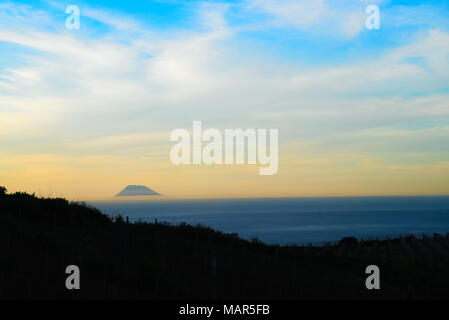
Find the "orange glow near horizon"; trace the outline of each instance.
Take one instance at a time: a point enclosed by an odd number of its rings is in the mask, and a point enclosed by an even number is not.
[[[111,199],[126,186],[132,184],[145,185],[170,199],[189,198],[230,198],[348,196],[430,195],[448,194],[449,170],[449,162],[402,165],[387,165],[378,159],[358,156],[338,155],[308,158],[280,153],[279,173],[272,176],[258,176],[258,165],[206,166],[183,165],[175,166],[169,160],[155,161],[148,159],[108,156],[67,157],[55,155],[36,155],[9,157],[10,161],[0,160],[1,185],[5,185],[10,192],[23,191],[35,193],[39,196],[62,197],[72,200],[104,200]]]

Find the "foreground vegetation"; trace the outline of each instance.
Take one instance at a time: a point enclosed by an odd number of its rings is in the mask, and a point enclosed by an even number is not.
[[[345,238],[337,244],[318,247],[265,245],[256,239],[248,241],[201,226],[180,225],[175,227],[164,223],[128,223],[121,217],[112,219],[94,208],[62,199],[46,199],[23,193],[6,194],[6,189],[0,187],[0,298],[7,299],[21,298],[34,299],[60,298],[141,299],[231,299],[258,298],[291,299],[338,298],[449,298],[449,275],[448,268],[449,238],[439,235],[418,239],[411,237],[388,240],[357,241],[353,238]],[[365,267],[372,264],[379,265],[381,272],[381,290],[367,290],[365,286]],[[67,290],[65,286],[65,268],[69,265],[78,265],[81,271],[81,290]]]

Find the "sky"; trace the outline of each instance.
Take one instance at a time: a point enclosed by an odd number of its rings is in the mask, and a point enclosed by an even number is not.
[[[143,184],[171,198],[417,195],[449,194],[449,1],[316,0],[164,1],[0,1],[0,184],[12,191],[34,192],[41,196],[60,196],[75,200],[108,199],[129,184]],[[169,141],[170,132],[178,128],[191,129],[193,121],[201,121],[204,128],[252,128],[279,129],[279,167],[276,175],[260,176],[258,165],[174,165],[168,156],[174,143]],[[80,30],[66,28],[66,8],[71,4],[80,8]],[[381,28],[369,30],[365,27],[368,5],[379,6]]]

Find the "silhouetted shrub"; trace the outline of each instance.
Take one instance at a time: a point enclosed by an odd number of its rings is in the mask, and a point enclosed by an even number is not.
[[[342,239],[337,243],[341,246],[342,245],[348,247],[357,247],[358,243],[358,240],[354,237],[346,237]]]

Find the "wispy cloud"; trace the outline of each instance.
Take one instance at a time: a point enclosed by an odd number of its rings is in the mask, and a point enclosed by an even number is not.
[[[401,145],[401,152],[436,152],[447,130],[449,95],[447,84],[449,80],[449,33],[444,29],[428,28],[416,30],[396,44],[379,49],[377,54],[339,63],[307,66],[300,59],[293,61],[267,54],[272,43],[262,29],[250,32],[261,32],[262,46],[246,41],[232,15],[236,11],[269,17],[267,27],[286,28],[308,32],[330,32],[329,26],[334,25],[346,41],[359,33],[364,12],[355,6],[366,6],[364,2],[343,7],[335,1],[286,1],[252,0],[237,8],[229,3],[200,4],[193,10],[197,24],[189,28],[181,28],[161,31],[127,15],[125,19],[111,10],[82,7],[82,14],[109,27],[107,32],[93,36],[90,32],[70,32],[65,29],[62,15],[12,3],[2,4],[0,8],[0,43],[21,51],[14,65],[0,64],[0,130],[3,152],[28,152],[39,147],[36,141],[45,141],[45,148],[56,154],[68,154],[74,152],[112,155],[112,151],[124,150],[134,158],[161,156],[160,151],[168,145],[168,132],[179,127],[189,128],[193,120],[201,120],[206,127],[226,128],[233,127],[280,128],[282,144],[297,143],[305,149],[281,149],[298,157],[298,150],[327,153],[337,152],[336,147],[359,154],[387,152]],[[412,62],[417,57],[423,60],[423,64]],[[145,147],[146,143],[159,146],[155,148]],[[367,148],[367,142],[377,147]]]
[[[271,0],[247,0],[247,10],[254,11],[266,16],[266,27],[274,27],[295,28],[318,34],[338,35],[350,38],[358,34],[362,31],[367,15],[365,11],[368,4],[363,1],[338,1],[320,0],[316,1],[296,0],[279,1]],[[373,1],[368,5],[379,4],[384,1]]]

